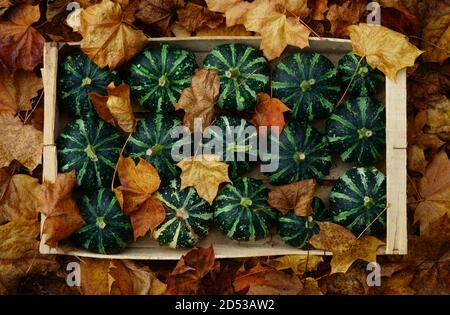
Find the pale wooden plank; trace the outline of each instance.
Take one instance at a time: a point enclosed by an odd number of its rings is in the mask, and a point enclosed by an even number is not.
[[[387,235],[386,254],[407,254],[407,233],[406,228],[407,198],[406,194],[407,178],[407,120],[406,69],[399,72],[395,80],[386,79],[386,137],[387,141],[386,145],[387,173]]]
[[[57,88],[58,55],[59,48],[58,43],[45,43],[44,48],[44,67],[43,74],[44,96],[44,120],[43,145],[54,145],[55,139],[56,104],[57,98],[56,88]]]

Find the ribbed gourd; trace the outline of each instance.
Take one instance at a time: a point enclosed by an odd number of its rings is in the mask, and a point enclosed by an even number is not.
[[[295,53],[281,59],[276,66],[272,74],[272,88],[273,96],[279,99],[290,107],[292,116],[298,120],[309,121],[328,117],[335,107],[340,97],[340,84],[337,74],[337,70],[331,61],[324,56],[316,53]]]
[[[220,78],[220,95],[218,101],[218,107],[226,111],[246,111],[250,110],[256,105],[257,93],[269,90],[269,63],[260,51],[247,45],[236,43],[232,44],[225,44],[214,48],[206,57],[203,63],[203,68],[208,69],[214,69],[218,71]]]
[[[110,71],[100,68],[89,59],[79,48],[67,56],[59,67],[58,82],[58,92],[61,103],[71,111],[75,115],[83,117],[96,116],[96,111],[89,97],[89,93],[99,93],[103,95],[107,95],[106,88],[111,82],[115,82],[117,86],[121,81],[116,71]]]
[[[244,119],[227,116],[219,116],[212,125],[205,129],[203,137],[204,138],[203,153],[210,154],[218,154],[229,166],[229,175],[232,180],[244,174],[250,168],[251,164],[258,160],[258,152],[257,148],[258,138],[255,127]]]
[[[290,121],[285,127],[279,136],[275,133],[270,133],[269,140],[268,150],[264,151],[260,151],[260,157],[264,164],[273,166],[273,170],[264,172],[269,176],[271,184],[287,184],[311,178],[319,179],[329,174],[331,166],[331,157],[327,138],[312,127],[304,123],[296,121]],[[275,150],[278,146],[278,152]]]
[[[195,55],[191,52],[176,47],[171,45],[161,44],[161,45],[146,49],[133,60],[129,68],[129,74],[127,80],[133,94],[144,108],[157,113],[171,113],[175,112],[175,105],[184,89],[190,86],[193,74],[197,66]]]
[[[342,87],[345,90],[348,86],[348,93],[354,96],[369,96],[375,92],[384,80],[384,76],[382,72],[376,69],[374,69],[367,63],[366,59],[355,55],[353,53],[349,53],[340,59],[338,67],[338,72]]]
[[[102,254],[115,254],[121,252],[133,239],[133,230],[130,219],[127,215],[124,214],[114,194],[109,190],[103,188],[99,190],[93,191],[82,197],[78,203],[81,215],[87,224],[83,226],[72,235],[75,242],[90,251]]]
[[[359,97],[349,99],[336,109],[327,121],[326,128],[327,137],[331,147],[334,151],[338,153],[343,161],[353,163],[360,165],[371,165],[380,155],[385,142],[385,108],[383,104],[368,97]]]
[[[361,233],[370,234],[379,232],[385,230],[386,220],[386,184],[385,177],[380,171],[373,167],[362,167],[358,168],[352,168],[337,180],[332,189],[330,197],[330,209],[334,215],[333,220],[338,223],[344,226],[357,235]]]
[[[56,142],[57,146],[57,155],[59,168],[61,172],[68,172],[72,170],[76,170],[77,181],[79,186],[86,189],[91,189],[105,187],[110,187],[112,179],[122,146],[123,140],[121,134],[113,127],[102,120],[92,117],[84,119],[78,119],[67,124],[59,136]]]
[[[227,184],[218,194],[214,202],[214,220],[219,229],[227,236],[231,239],[241,241],[253,241],[268,236],[271,228],[277,223],[278,217],[278,212],[270,208],[267,203],[269,189],[265,187],[262,181],[246,177],[242,177],[231,184]]]
[[[190,187],[184,189],[180,191],[180,183],[179,179],[173,179],[159,190],[156,196],[162,203],[165,209],[166,217],[164,221],[153,233],[153,237],[162,245],[167,245],[172,248],[177,248],[192,247],[202,238],[208,234],[208,230],[213,218],[213,209],[204,199],[200,198],[194,188]]]

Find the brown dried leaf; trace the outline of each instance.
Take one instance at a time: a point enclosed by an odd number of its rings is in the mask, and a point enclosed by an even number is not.
[[[210,11],[206,8],[202,6],[195,4],[189,2],[186,7],[178,10],[178,16],[179,20],[178,23],[182,25],[187,31],[192,33],[205,26],[209,28],[213,29],[221,25],[224,19],[223,15]]]
[[[277,98],[272,98],[267,94],[261,91],[258,96],[257,104],[255,110],[255,114],[253,115],[252,122],[257,128],[261,126],[275,127],[279,127],[278,132],[281,133],[285,125],[284,112],[290,111],[289,107],[288,107]]]
[[[0,0],[0,18],[5,12],[5,11],[9,9],[12,5],[12,3],[8,0]]]
[[[0,115],[0,128],[2,131],[2,135],[0,138],[0,167],[8,166],[14,159],[21,163],[25,167],[32,171],[41,163],[42,159],[43,134],[41,131],[37,130],[31,125],[24,125],[19,118],[8,115]]]
[[[95,63],[102,68],[107,66],[111,69],[115,69],[131,59],[144,48],[147,38],[143,32],[136,29],[127,23],[127,17],[122,9],[121,5],[110,0],[104,0],[99,4],[94,5],[85,9],[81,12],[80,19],[81,22],[80,33],[83,37],[81,44],[81,48],[90,58]]]
[[[248,10],[252,7],[251,3],[241,0],[206,0],[208,8],[212,11],[218,12],[225,13],[226,21],[226,25],[229,27],[234,26],[240,24],[244,24],[244,16]]]
[[[26,4],[15,7],[9,16],[9,21],[0,21],[0,61],[7,66],[10,72],[13,73],[18,69],[23,69],[27,71],[32,71],[37,65],[42,63],[43,54],[43,50],[45,39],[39,32],[30,25],[38,21],[40,17],[39,5],[34,6]]]
[[[145,0],[143,1],[139,1],[139,5],[138,10],[135,15],[138,20],[148,25],[153,29],[156,29],[161,35],[166,36],[171,36],[171,31],[170,27],[172,20],[176,14],[178,9],[184,7],[184,0]]]
[[[294,255],[286,255],[281,257],[269,260],[267,263],[268,265],[273,267],[277,270],[283,271],[284,270],[292,270],[293,273],[298,276],[302,276],[306,272],[311,272],[316,270],[318,266],[323,260],[321,256]]]
[[[427,105],[430,107],[427,111],[427,124],[430,128],[429,133],[445,133],[450,135],[450,100],[447,96],[443,95],[436,95],[427,99]]]
[[[425,158],[424,150],[425,149],[420,146],[415,144],[408,148],[408,170],[421,173],[422,174],[424,174],[426,167],[428,163]]]
[[[443,63],[446,59],[450,57],[450,13],[450,5],[444,1],[428,1],[428,12],[425,18],[425,25],[423,29],[423,40],[422,45],[425,51],[423,57],[426,62],[436,62]]]
[[[140,206],[138,210],[132,212],[130,215],[131,222],[133,227],[134,239],[136,240],[138,237],[143,236],[149,231],[152,233],[165,219],[165,210],[163,205],[160,200],[151,196]]]
[[[365,236],[358,239],[349,231],[340,225],[329,222],[316,222],[319,224],[320,230],[319,234],[312,236],[309,242],[311,244],[316,248],[326,250],[333,252],[333,257],[331,263],[331,274],[339,272],[345,273],[354,262],[359,259],[369,262],[376,262],[376,257],[377,249],[385,243],[372,236]]]
[[[312,18],[315,20],[324,20],[325,18],[325,14],[324,14],[328,9],[328,0],[315,0],[314,3],[314,7],[312,13]]]
[[[268,198],[268,202],[270,206],[275,208],[283,214],[287,214],[293,208],[297,216],[310,216],[312,213],[311,203],[318,185],[314,179],[309,179],[273,188],[269,194]]]
[[[210,125],[214,116],[214,106],[219,95],[220,85],[220,78],[216,70],[206,70],[202,69],[196,71],[191,83],[191,87],[184,89],[177,104],[175,106],[176,110],[182,109],[185,111],[184,120],[184,125],[188,127],[193,133],[195,126],[195,119],[201,119],[201,127],[204,129]]]
[[[349,36],[348,26],[358,24],[366,13],[367,2],[359,0],[357,1],[347,1],[340,5],[334,4],[330,7],[328,12],[325,18],[330,21],[331,25],[331,32],[334,36],[342,38],[348,38]]]

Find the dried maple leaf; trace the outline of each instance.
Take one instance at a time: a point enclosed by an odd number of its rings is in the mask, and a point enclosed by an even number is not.
[[[416,59],[422,52],[409,42],[406,36],[391,30],[382,26],[377,26],[361,23],[358,25],[352,25],[348,27],[353,48],[353,53],[366,58],[367,62],[374,68],[378,68],[391,79],[394,80],[398,71],[409,66],[413,66]],[[384,43],[382,46],[378,43]]]
[[[7,71],[0,66],[0,113],[16,115],[15,114],[19,111],[31,110],[32,106],[31,100],[38,95],[38,91],[43,88],[43,84],[42,79],[36,76],[34,72],[28,72],[21,70],[15,72],[14,76],[10,76]]]
[[[425,51],[423,57],[426,62],[436,62],[443,63],[450,55],[450,13],[450,3],[443,1],[429,1],[427,16],[425,18],[425,25],[423,29],[423,43],[422,45]]]
[[[329,222],[317,222],[320,228],[319,234],[313,235],[309,241],[315,248],[330,251],[333,253],[333,257],[331,261],[331,274],[339,272],[345,273],[354,262],[359,259],[369,262],[375,262],[376,260],[377,249],[385,243],[372,236],[365,236],[358,239],[349,231],[345,228],[337,224]]]
[[[432,222],[440,218],[446,214],[450,216],[450,161],[444,149],[437,154],[436,154],[432,162],[428,166],[425,172],[424,177],[420,180],[418,188],[422,200],[418,205],[416,209],[414,218],[415,222],[420,222],[420,229],[421,235],[428,235],[430,231],[429,227]]]
[[[347,27],[351,25],[357,24],[367,12],[367,1],[357,0],[359,1],[346,1],[341,5],[333,4],[329,9],[325,18],[330,21],[331,25],[331,32],[334,36],[342,38],[349,38],[349,33]]]
[[[56,247],[59,241],[66,239],[80,228],[86,224],[84,220],[81,216],[80,211],[75,201],[71,198],[71,194],[77,182],[75,172],[74,170],[68,173],[58,174],[56,181],[53,183],[44,182],[43,187],[43,192],[41,198],[42,208],[41,212],[46,216],[43,228],[43,233],[45,236],[45,243],[51,247]]]
[[[263,51],[264,55],[270,60],[279,57],[288,44],[302,48],[309,46],[309,37],[310,31],[300,23],[299,18],[304,17],[305,12],[310,13],[306,5],[306,1],[285,1],[257,0],[252,3],[251,8],[247,11],[244,17],[244,25],[248,31],[260,32],[262,38],[260,47]],[[287,16],[286,14],[292,15],[296,16]]]
[[[184,89],[177,104],[175,106],[176,110],[182,109],[185,111],[184,120],[184,125],[188,127],[193,133],[195,126],[195,119],[201,119],[201,126],[203,129],[209,126],[213,119],[215,111],[214,110],[214,106],[218,99],[220,88],[220,78],[216,70],[206,70],[202,69],[196,71],[191,83],[191,87]]]
[[[219,267],[219,263],[215,260],[214,250],[212,245],[208,248],[194,248],[185,255],[182,256],[172,272],[171,272],[167,281],[167,287],[166,294],[198,294],[202,286],[202,279],[212,271]]]
[[[24,174],[17,174],[11,177],[9,175],[4,169],[0,169],[0,222],[5,220],[12,221],[20,218],[29,219],[37,219],[37,215],[39,212],[41,204],[40,204],[39,199],[41,192],[41,187],[39,184],[38,179]]]
[[[130,96],[130,90],[129,86],[123,83],[116,87],[112,81],[107,88],[108,97],[97,93],[89,93],[89,96],[99,116],[104,120],[116,127],[120,128],[126,132],[133,132],[136,124]]]
[[[427,120],[426,124],[430,127],[429,133],[437,134],[440,133],[444,133],[450,136],[450,100],[447,96],[443,95],[435,95],[427,99],[427,104],[429,108],[427,110]]]
[[[279,127],[277,132],[281,133],[285,125],[285,121],[283,113],[291,110],[277,98],[272,98],[267,94],[261,91],[258,96],[257,104],[255,110],[255,114],[253,115],[252,122],[257,128],[261,126],[267,126],[269,127],[274,126]],[[262,131],[262,135],[266,134]]]
[[[38,65],[42,63],[43,53],[43,49],[45,40],[43,36],[35,29],[31,25],[40,19],[40,14],[39,5],[34,6],[26,4],[15,7],[9,16],[9,21],[0,21],[0,61],[7,66],[10,72],[14,72],[18,69],[23,69],[27,71],[32,71]]]
[[[240,0],[206,0],[208,8],[212,11],[218,12],[225,13],[226,20],[226,24],[228,27],[233,26],[244,23],[244,16],[247,12],[252,6],[252,4],[248,2]]]
[[[328,9],[328,0],[318,0],[314,1],[314,6],[312,12],[312,18],[315,20],[323,20],[325,19],[325,15],[324,14]]]
[[[14,159],[30,170],[33,170],[41,163],[42,159],[43,134],[41,131],[37,130],[31,125],[24,125],[19,118],[8,115],[0,115],[0,128],[2,131],[2,135],[0,138],[0,167],[8,166]]]
[[[310,216],[312,213],[312,209],[311,205],[317,186],[315,179],[308,179],[286,185],[274,187],[269,194],[268,198],[268,202],[270,206],[275,208],[283,214],[287,214],[293,208],[297,216]]]
[[[8,0],[0,0],[0,18],[5,12],[5,11],[9,9],[12,5],[12,3]]]
[[[165,220],[165,211],[163,206],[159,200],[153,197],[153,193],[157,191],[161,182],[157,170],[148,162],[140,158],[137,166],[131,157],[125,158],[120,156],[117,169],[120,179],[121,185],[113,190],[121,207],[126,214],[130,216],[133,227],[135,239],[146,234],[150,230],[151,232]]]
[[[294,255],[286,255],[281,257],[268,260],[267,264],[273,267],[277,270],[292,270],[293,273],[298,276],[302,276],[306,272],[311,272],[316,270],[318,266],[323,260],[321,256]]]
[[[94,5],[82,10],[80,17],[81,24],[80,33],[83,37],[81,44],[81,48],[90,58],[95,63],[102,68],[108,66],[113,69],[123,64],[131,59],[144,48],[147,38],[143,32],[134,28],[126,22],[126,16],[123,11],[121,5],[108,0],[104,0],[99,4]]]
[[[244,293],[250,295],[295,295],[300,294],[303,289],[302,283],[297,276],[291,275],[267,266],[263,266],[259,263],[249,270],[242,269],[244,270],[239,271],[233,283],[235,290],[240,294]]]
[[[202,27],[207,27],[213,29],[217,27],[222,24],[223,20],[223,15],[210,11],[206,8],[202,6],[191,3],[187,3],[186,7],[178,10],[178,23],[182,25],[188,32],[192,33],[196,31]]]
[[[220,162],[220,157],[217,155],[197,155],[197,156],[185,158],[176,165],[181,168],[182,172],[180,176],[181,180],[181,190],[189,186],[191,186],[195,188],[199,196],[205,200],[211,205],[217,194],[219,185],[225,182],[231,182],[228,176],[228,166],[225,162]]]
[[[426,167],[428,163],[426,159],[425,160],[424,148],[418,145],[414,144],[409,147],[407,152],[408,154],[408,170],[418,172],[422,174],[424,174]]]
[[[179,8],[184,7],[184,0],[143,0],[145,1],[140,1],[139,5],[138,10],[135,15],[138,20],[154,29],[159,33],[164,36],[170,36],[171,32],[170,25]]]

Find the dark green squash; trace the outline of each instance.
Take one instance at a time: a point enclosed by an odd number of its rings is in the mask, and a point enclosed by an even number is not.
[[[171,113],[175,112],[175,105],[184,89],[190,86],[193,74],[197,66],[195,55],[191,52],[166,44],[162,44],[145,50],[134,59],[129,68],[129,75],[127,81],[133,94],[144,108],[157,113]]]
[[[107,95],[106,88],[111,82],[115,82],[117,86],[121,81],[116,71],[108,71],[100,68],[90,60],[88,56],[84,54],[81,50],[77,49],[66,57],[59,68],[58,81],[58,91],[61,102],[66,107],[74,114],[82,117],[95,116],[96,112],[89,97],[89,93],[99,93],[103,95]]]
[[[213,209],[205,200],[199,197],[194,188],[190,187],[184,189],[180,191],[180,180],[174,179],[160,189],[156,196],[163,203],[166,213],[165,221],[153,232],[153,237],[162,245],[167,245],[173,248],[193,247],[199,240],[207,235],[210,224],[213,218]]]
[[[273,146],[278,144],[279,150],[278,154],[269,144],[267,152],[260,151],[261,160],[266,164],[279,164],[275,170],[266,172],[272,184],[286,184],[311,178],[315,178],[319,179],[329,174],[331,166],[331,156],[329,151],[328,142],[326,138],[313,128],[305,123],[293,121],[286,125],[279,137],[276,133],[270,133],[269,139]]]
[[[229,166],[229,175],[232,180],[240,176],[250,168],[252,162],[258,161],[257,143],[258,139],[256,129],[253,125],[244,119],[226,116],[219,116],[210,127],[205,129],[203,137],[204,138],[203,153],[210,154],[218,154]]]
[[[283,58],[276,66],[272,75],[272,88],[273,96],[279,99],[291,108],[291,112],[292,116],[299,120],[308,121],[329,117],[340,97],[340,84],[337,75],[337,70],[334,66],[331,61],[324,56],[316,53],[296,53]]]
[[[361,57],[355,55],[351,53],[344,56],[339,62],[338,68],[338,72],[341,82],[343,90],[348,87],[348,93],[355,96],[369,96],[377,90],[377,89],[384,80],[384,76],[382,72],[376,69],[373,69],[367,62],[365,58],[360,61]]]
[[[257,95],[260,92],[268,91],[269,87],[269,65],[267,61],[260,51],[252,47],[242,44],[225,44],[214,48],[206,57],[203,63],[203,68],[208,69],[214,69],[218,71],[220,76],[220,95],[218,101],[218,106],[222,109],[228,111],[246,111],[250,110],[256,105]]]
[[[330,197],[330,209],[333,213],[335,222],[341,224],[357,235],[364,231],[367,234],[376,233],[384,230],[386,223],[386,185],[385,176],[374,167],[363,167],[359,168],[354,168],[348,171],[334,184]]]
[[[109,189],[102,189],[92,192],[82,197],[78,203],[80,213],[86,224],[74,233],[72,237],[76,243],[90,251],[102,254],[113,254],[118,253],[124,249],[133,239],[133,230],[130,219],[127,215],[124,214],[114,194]]]
[[[278,212],[270,208],[267,203],[269,189],[265,187],[262,181],[246,177],[242,177],[231,184],[227,184],[218,194],[214,202],[214,220],[220,230],[230,238],[234,240],[245,241],[252,241],[266,237],[269,233],[271,227],[275,225],[278,219]]]
[[[339,154],[342,160],[360,165],[371,165],[380,155],[385,142],[385,108],[383,104],[377,101],[367,97],[362,97],[358,98],[351,98],[345,102],[335,110],[327,122],[326,131],[328,140],[332,149]]]
[[[92,117],[84,119],[78,119],[67,124],[56,141],[58,162],[59,168],[61,172],[68,172],[72,170],[76,170],[77,180],[79,186],[86,189],[91,189],[103,187],[110,187],[116,164],[118,160],[122,145],[122,138],[119,132],[113,127],[102,120]]]

